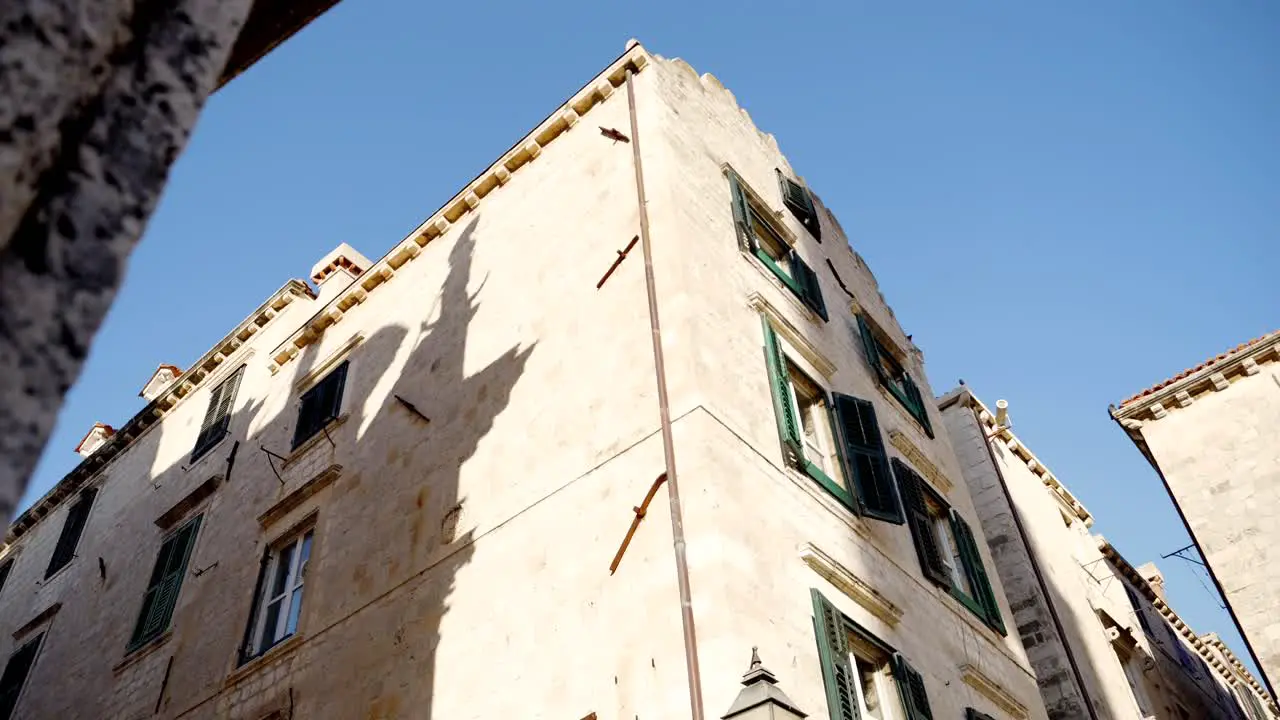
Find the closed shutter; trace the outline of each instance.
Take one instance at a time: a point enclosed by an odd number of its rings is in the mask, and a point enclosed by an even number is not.
[[[82,492],[75,502],[70,508],[45,576],[46,579],[67,565],[74,557],[77,546],[87,522],[87,518],[97,491],[96,487]]]
[[[13,559],[6,561],[0,567],[0,592],[2,592],[13,567]]]
[[[884,370],[880,362],[878,345],[865,318],[860,313],[857,317],[858,327],[867,361],[880,382],[884,384],[887,380]]]
[[[766,319],[762,319],[765,341],[765,353],[777,424],[786,462],[797,467],[803,467],[803,455],[798,417],[790,388],[790,381],[785,356],[774,331]]]
[[[168,628],[185,575],[188,563],[201,520],[199,516],[180,529],[163,542],[159,553],[129,647],[131,650],[157,637]]]
[[[814,611],[814,620],[820,660],[822,666],[827,702],[831,720],[860,720],[857,700],[856,675],[850,661],[850,652],[842,614],[824,598],[818,590],[812,588],[811,592]]]
[[[191,458],[191,462],[195,461],[218,443],[229,429],[230,417],[240,382],[244,372],[243,365],[212,391],[206,413]]]
[[[984,566],[975,537],[969,525],[953,508],[951,514],[951,522],[959,547],[960,554],[971,583],[976,600],[980,603],[984,611],[986,620],[991,627],[1003,635],[1006,631],[995,594]]]
[[[0,677],[0,720],[7,720],[12,716],[22,689],[36,657],[43,633],[24,645],[12,655],[6,664],[3,673]]]
[[[903,383],[907,397],[907,403],[912,414],[926,432],[929,438],[935,437],[922,395],[918,387],[908,374],[903,372]]]
[[[906,714],[908,720],[933,720],[923,677],[901,654],[895,654],[893,658],[893,667],[896,681],[898,685]]]
[[[932,525],[932,521],[925,501],[923,481],[917,474],[895,457],[892,462],[893,469],[902,498],[907,521],[917,550],[923,573],[925,577],[940,585],[950,589],[951,581]]]
[[[732,199],[732,206],[735,228],[740,248],[745,252],[752,253],[759,247],[751,227],[748,203],[744,190],[739,179],[735,173],[729,171],[728,176],[730,184]]]
[[[301,396],[298,422],[292,446],[296,448],[323,428],[339,415],[348,367],[348,362],[344,362]]]
[[[847,476],[850,480],[861,514],[901,525],[903,519],[901,503],[890,471],[872,401],[833,392],[833,399],[839,429],[844,441],[843,457]]]
[[[815,206],[812,200],[812,196],[806,188],[778,171],[780,187],[785,204],[806,229],[812,234],[814,238],[821,242],[821,230]]]
[[[792,249],[790,267],[796,284],[800,290],[799,294],[802,300],[825,321],[829,319],[822,293],[817,273],[801,259],[798,253]]]

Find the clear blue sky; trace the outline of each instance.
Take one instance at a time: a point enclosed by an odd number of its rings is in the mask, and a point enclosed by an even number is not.
[[[137,393],[159,362],[188,366],[289,277],[303,277],[320,256],[343,240],[377,258],[615,56],[633,35],[658,54],[681,57],[722,79],[839,217],[905,326],[925,351],[932,386],[941,393],[963,378],[988,402],[1007,397],[1018,432],[1098,518],[1097,528],[1137,565],[1190,542],[1153,471],[1108,417],[1107,405],[1249,338],[1280,327],[1280,41],[1280,3],[1181,0],[1086,4],[1005,2],[772,4],[665,2],[518,3],[466,4],[345,0],[340,5],[212,99],[130,266],[127,282],[66,405],[23,506],[45,492],[80,459],[71,450],[95,420],[120,425],[143,405]],[[1243,658],[1242,644],[1187,562],[1162,560],[1172,603],[1197,631],[1218,630]]]

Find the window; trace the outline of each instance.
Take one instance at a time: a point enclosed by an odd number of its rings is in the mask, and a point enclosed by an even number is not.
[[[735,173],[729,172],[734,218],[740,246],[744,252],[752,254],[792,292],[825,321],[828,317],[817,274],[803,260],[786,240],[772,218],[772,213],[747,192],[742,181]]]
[[[28,675],[35,660],[44,633],[42,633],[16,651],[9,659],[0,678],[0,720],[8,720],[12,715]]]
[[[888,466],[872,402],[836,393],[830,395],[803,372],[783,350],[783,344],[768,321],[763,319],[766,360],[784,457],[787,463],[810,476],[852,511],[889,522],[903,523],[900,502]]]
[[[74,557],[77,546],[87,522],[88,515],[98,491],[93,487],[82,492],[69,510],[61,532],[45,575],[46,580],[71,562]]]
[[[1000,610],[974,535],[966,520],[958,513],[909,466],[895,458],[892,465],[903,500],[907,519],[925,577],[945,588],[959,601],[994,630],[1002,635],[1006,633]]]
[[[1142,675],[1138,665],[1138,660],[1135,656],[1124,657],[1118,657],[1131,690],[1132,695],[1142,717],[1146,718],[1152,716],[1149,699],[1146,693]]]
[[[243,365],[212,390],[205,416],[189,462],[195,462],[215,446],[228,433],[231,412],[244,370]]]
[[[2,591],[12,570],[14,562],[14,559],[9,559],[0,564],[0,591]]]
[[[294,449],[323,429],[330,422],[339,416],[348,366],[348,362],[344,361],[315,385],[301,395],[299,416],[292,445]]]
[[[776,170],[784,203],[801,224],[812,234],[815,239],[821,242],[821,230],[816,211],[811,195],[807,188],[784,175],[780,170]]]
[[[268,549],[263,560],[251,615],[251,624],[242,661],[256,657],[296,632],[301,611],[305,577],[312,545],[313,529],[291,535],[282,542]]]
[[[906,371],[901,362],[875,332],[863,314],[858,314],[859,330],[868,362],[879,381],[904,407],[919,424],[929,437],[933,438],[934,434],[923,397],[917,385]]]
[[[1125,583],[1123,587],[1140,624],[1144,632],[1149,636],[1153,634],[1152,629],[1145,614],[1142,603],[1134,589]]]
[[[1240,705],[1248,716],[1250,720],[1267,720],[1268,717],[1261,704],[1250,689],[1244,686],[1236,686],[1232,689],[1240,700]]]
[[[819,656],[823,671],[828,707],[832,720],[894,720],[904,717],[908,720],[933,720],[923,676],[901,655],[846,617],[815,589],[810,592],[814,606]]]
[[[158,637],[168,629],[176,604],[202,518],[197,516],[172,533],[162,542],[144,598],[137,622],[127,650],[131,651]]]

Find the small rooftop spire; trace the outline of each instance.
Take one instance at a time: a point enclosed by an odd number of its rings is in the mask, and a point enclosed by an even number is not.
[[[784,720],[788,718],[799,719],[806,717],[777,685],[777,678],[763,664],[759,656],[758,647],[752,647],[750,666],[741,681],[743,688],[726,714],[722,716],[723,720],[738,718],[742,720],[771,719]],[[784,711],[780,714],[773,712],[775,708]]]

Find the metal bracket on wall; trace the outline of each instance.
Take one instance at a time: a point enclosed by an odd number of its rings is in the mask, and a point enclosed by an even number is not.
[[[272,461],[272,458],[278,459],[282,462],[287,462],[287,458],[266,449],[264,446],[260,445],[260,450],[268,456],[268,463],[279,482],[283,486],[285,482]]]
[[[647,509],[658,489],[667,479],[667,474],[664,472],[654,481],[640,506],[633,508],[635,516],[610,566],[610,575],[614,574],[640,523],[647,514]]]
[[[638,241],[639,235],[633,237],[623,250],[616,251],[618,256],[597,284],[595,289],[599,290],[619,266]]]

